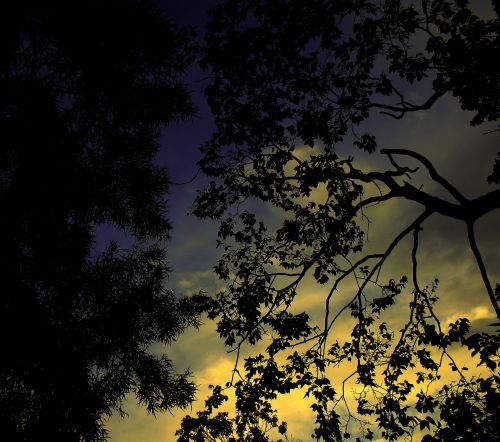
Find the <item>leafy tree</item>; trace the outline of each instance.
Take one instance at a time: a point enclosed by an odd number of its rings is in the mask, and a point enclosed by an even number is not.
[[[2,439],[20,441],[43,440],[61,441],[98,440],[106,439],[105,419],[115,411],[125,414],[121,407],[126,393],[133,392],[150,413],[188,406],[196,390],[187,373],[177,373],[169,359],[152,348],[153,343],[169,344],[188,326],[197,325],[203,297],[179,299],[163,285],[168,272],[164,243],[171,229],[165,213],[168,176],[154,161],[162,126],[175,120],[189,118],[194,110],[182,77],[184,69],[192,62],[191,31],[174,27],[158,8],[148,0],[122,0],[69,2],[58,0],[30,1],[2,3],[0,17],[0,230],[2,283],[1,310],[0,416]],[[131,248],[122,250],[116,243],[96,244],[96,233],[102,225],[111,224],[129,234]]]
[[[474,222],[500,208],[500,190],[496,188],[474,199],[468,199],[434,167],[422,153],[406,149],[379,149],[373,131],[357,134],[376,112],[399,121],[412,113],[429,109],[444,95],[454,95],[462,109],[472,113],[471,125],[500,121],[500,70],[492,61],[500,56],[500,19],[480,19],[466,0],[379,1],[277,0],[226,0],[214,9],[205,38],[204,66],[213,76],[206,93],[215,116],[217,131],[203,149],[202,170],[214,179],[196,200],[195,211],[199,216],[220,219],[219,244],[225,252],[214,270],[227,285],[210,310],[223,340],[238,354],[232,379],[227,385],[236,394],[236,417],[217,414],[218,429],[229,424],[239,440],[268,440],[267,426],[285,432],[271,401],[298,388],[311,398],[316,419],[313,437],[319,440],[373,440],[375,434],[389,440],[408,438],[422,430],[425,440],[498,440],[500,392],[498,370],[500,335],[494,330],[470,333],[470,320],[461,317],[450,325],[442,323],[436,312],[437,280],[425,287],[419,280],[419,238],[426,221],[437,214],[464,223],[489,303],[500,320],[500,285],[492,285],[475,239]],[[366,215],[369,207],[404,198],[421,207],[421,212],[379,252],[366,251]],[[311,277],[325,288],[324,317],[319,324],[294,306],[302,293],[304,280]],[[378,275],[405,237],[411,239],[411,275],[382,281]],[[380,153],[388,159],[389,168],[368,171],[356,165],[353,156],[343,156],[337,147],[350,142],[361,152]],[[213,406],[183,421],[179,440],[202,440],[196,430],[208,424],[214,411]],[[479,357],[482,370],[470,375],[454,361],[452,347],[458,346]],[[408,297],[407,319],[399,332],[386,323],[390,308]],[[447,196],[431,193],[409,181],[417,174],[411,163],[416,163]],[[352,329],[349,339],[340,343],[330,331],[346,315],[351,317]],[[267,345],[264,352],[245,359],[243,370],[238,361],[243,343]],[[260,202],[280,212],[283,222],[275,228],[265,220]],[[360,288],[341,297],[342,282],[355,277]],[[358,383],[354,407],[350,406],[346,382],[350,379]],[[446,363],[458,377],[435,384]],[[413,90],[427,90],[428,96],[417,104],[409,98]],[[498,158],[488,179],[492,185],[500,182]],[[348,378],[334,378],[335,367],[353,368]],[[327,195],[321,202],[310,197],[319,188]],[[216,386],[215,398],[226,392]],[[348,299],[343,305],[333,304],[336,299]]]

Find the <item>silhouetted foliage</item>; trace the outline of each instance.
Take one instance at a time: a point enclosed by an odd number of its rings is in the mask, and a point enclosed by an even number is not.
[[[201,298],[179,299],[163,285],[168,272],[164,247],[170,228],[165,212],[168,180],[165,170],[154,163],[161,128],[164,124],[193,115],[193,107],[181,74],[192,61],[191,31],[174,27],[149,0],[28,1],[3,1],[0,16],[0,267],[2,274],[1,316],[0,415],[2,440],[19,441],[44,440],[58,441],[105,440],[105,420],[115,411],[126,413],[120,408],[127,393],[133,392],[150,413],[188,406],[196,390],[187,373],[176,373],[170,360],[150,346],[156,343],[170,344],[187,326],[197,325]],[[128,233],[134,245],[126,251],[113,244],[95,244],[96,232],[102,224],[111,224]]]
[[[353,157],[342,157],[336,146],[351,141],[356,148],[371,153],[379,151],[374,133],[357,134],[358,127],[377,111],[398,120],[414,112],[427,110],[446,93],[456,97],[462,109],[472,112],[472,126],[500,120],[500,69],[492,60],[500,58],[500,19],[481,20],[465,0],[380,1],[276,0],[226,0],[214,9],[205,38],[204,66],[213,76],[206,92],[218,129],[204,148],[200,168],[215,181],[196,199],[196,215],[220,219],[219,245],[225,252],[214,270],[228,286],[217,298],[210,316],[217,320],[219,334],[237,354],[233,377],[225,388],[214,388],[217,405],[184,420],[179,441],[204,440],[208,431],[231,428],[237,440],[269,440],[271,427],[286,432],[271,401],[298,388],[311,398],[316,420],[313,438],[323,441],[410,438],[421,430],[425,440],[498,440],[500,392],[498,383],[499,334],[495,331],[471,334],[467,317],[443,325],[435,312],[437,281],[424,287],[419,284],[418,271],[419,234],[425,221],[436,213],[463,223],[492,307],[499,318],[498,291],[492,287],[474,236],[474,221],[500,207],[500,190],[496,189],[471,201],[436,171],[432,163],[419,152],[402,149],[381,149],[393,169],[369,171],[358,169]],[[366,209],[399,197],[421,205],[422,213],[392,238],[386,249],[376,253],[364,253]],[[397,246],[407,237],[414,242],[410,258],[412,276],[381,281],[380,271]],[[326,287],[323,320],[318,324],[296,306],[307,277]],[[416,170],[404,165],[407,159],[417,163],[449,197],[431,194],[409,182]],[[471,376],[453,360],[453,345],[480,357],[482,370]],[[409,297],[408,316],[400,331],[385,323],[392,305]],[[228,388],[236,394],[236,417],[221,413],[212,418]],[[351,337],[342,343],[331,332],[341,317],[351,315]],[[238,362],[242,344],[266,343],[265,352]],[[281,226],[268,225],[258,202],[269,204],[282,218]],[[342,293],[342,282],[354,277],[359,287],[352,293]],[[429,94],[418,104],[408,98],[416,88]],[[457,374],[457,379],[439,379],[446,364]],[[488,181],[498,184],[498,159]],[[334,370],[340,366],[352,374],[339,379]],[[357,383],[356,394],[345,389],[349,379]],[[310,196],[320,188],[325,196],[319,201]],[[355,395],[354,407],[348,395]]]

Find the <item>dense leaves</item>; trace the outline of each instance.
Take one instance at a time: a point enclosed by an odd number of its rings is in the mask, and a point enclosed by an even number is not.
[[[171,343],[188,325],[196,325],[199,309],[196,298],[180,300],[164,287],[168,270],[163,242],[168,236],[170,227],[165,214],[168,181],[166,171],[154,164],[160,130],[164,124],[191,116],[194,110],[181,76],[192,59],[189,30],[175,28],[150,1],[95,1],[76,2],[48,1],[2,2],[0,17],[0,230],[2,283],[1,310],[0,418],[4,440],[103,440],[106,435],[104,424],[112,412],[119,411],[126,394],[132,391],[151,413],[190,404],[195,388],[187,373],[176,374],[169,359],[152,349],[153,343]],[[103,224],[113,225],[130,235],[126,250],[102,241],[96,245],[96,234]]]
[[[473,200],[466,199],[421,153],[402,149],[383,149],[391,170],[360,169],[352,156],[342,156],[337,146],[351,143],[355,148],[373,154],[378,148],[374,133],[358,133],[359,127],[377,111],[398,120],[410,113],[427,110],[446,93],[455,96],[463,110],[472,111],[472,125],[498,121],[500,109],[500,71],[490,61],[499,57],[500,22],[493,12],[491,19],[480,19],[467,1],[431,0],[416,1],[226,0],[214,9],[206,34],[203,65],[213,76],[206,92],[218,129],[203,149],[202,170],[214,180],[195,202],[196,215],[220,219],[219,244],[224,253],[214,270],[228,285],[218,296],[211,312],[223,340],[239,354],[243,344],[262,344],[263,351],[240,364],[237,358],[232,380],[226,387],[236,394],[236,414],[232,421],[226,413],[216,416],[242,440],[270,440],[272,428],[283,430],[272,402],[277,396],[298,389],[309,398],[316,417],[313,438],[320,440],[372,440],[376,437],[394,440],[425,434],[426,440],[498,440],[496,408],[499,404],[497,332],[491,327],[482,334],[470,333],[470,323],[465,317],[444,325],[435,312],[437,281],[421,289],[418,268],[419,234],[425,221],[437,213],[464,223],[491,306],[500,319],[499,303],[475,240],[474,222],[500,206],[500,192],[497,188]],[[385,250],[364,253],[367,207],[402,197],[421,206],[421,213],[390,240]],[[405,237],[413,244],[409,260],[412,276],[383,282],[380,275],[385,263]],[[325,288],[323,317],[304,310],[304,284],[308,279]],[[429,193],[409,182],[416,170],[405,165],[408,159],[419,165],[448,197]],[[196,431],[211,420],[212,409],[184,421],[181,440],[202,440]],[[455,362],[453,354],[458,347],[480,357],[480,367],[473,376]],[[393,330],[390,311],[407,304],[406,322]],[[351,330],[350,337],[342,341],[332,332],[340,321]],[[498,160],[488,181],[498,184]],[[349,277],[357,284],[357,289],[342,290]],[[418,102],[410,100],[413,91],[426,98]],[[447,370],[457,377],[441,377]]]

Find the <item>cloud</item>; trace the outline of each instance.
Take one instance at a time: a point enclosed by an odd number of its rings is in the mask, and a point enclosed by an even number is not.
[[[448,324],[456,322],[460,318],[466,318],[473,322],[482,320],[486,320],[495,321],[496,317],[490,306],[485,305],[481,305],[472,308],[472,310],[466,311],[462,310],[457,311],[445,319],[444,324]]]

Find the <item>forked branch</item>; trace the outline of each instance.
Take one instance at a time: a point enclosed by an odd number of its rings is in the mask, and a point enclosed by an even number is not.
[[[354,207],[355,211],[370,204],[387,200],[393,197],[401,197],[420,204],[432,212],[439,213],[447,217],[464,221],[468,223],[473,222],[482,216],[500,207],[500,189],[494,190],[471,200],[464,197],[456,188],[437,172],[431,162],[421,154],[406,149],[382,149],[381,153],[387,154],[392,163],[396,165],[396,171],[390,171],[380,172],[376,171],[364,173],[350,166],[348,177],[366,183],[374,183],[379,182],[385,184],[389,190],[388,194],[373,197],[363,201]],[[412,185],[407,180],[400,184],[394,177],[401,177],[414,170],[398,165],[392,155],[404,155],[415,159],[422,163],[428,171],[431,178],[449,192],[458,203],[454,203],[430,194]]]
[[[384,114],[396,119],[402,119],[406,113],[410,112],[414,112],[422,110],[426,110],[430,109],[435,102],[442,96],[447,92],[447,89],[442,89],[434,92],[423,104],[417,105],[410,103],[404,100],[404,96],[400,95],[400,102],[396,105],[391,105],[380,103],[373,103],[369,106],[373,108],[385,109],[379,113]]]

